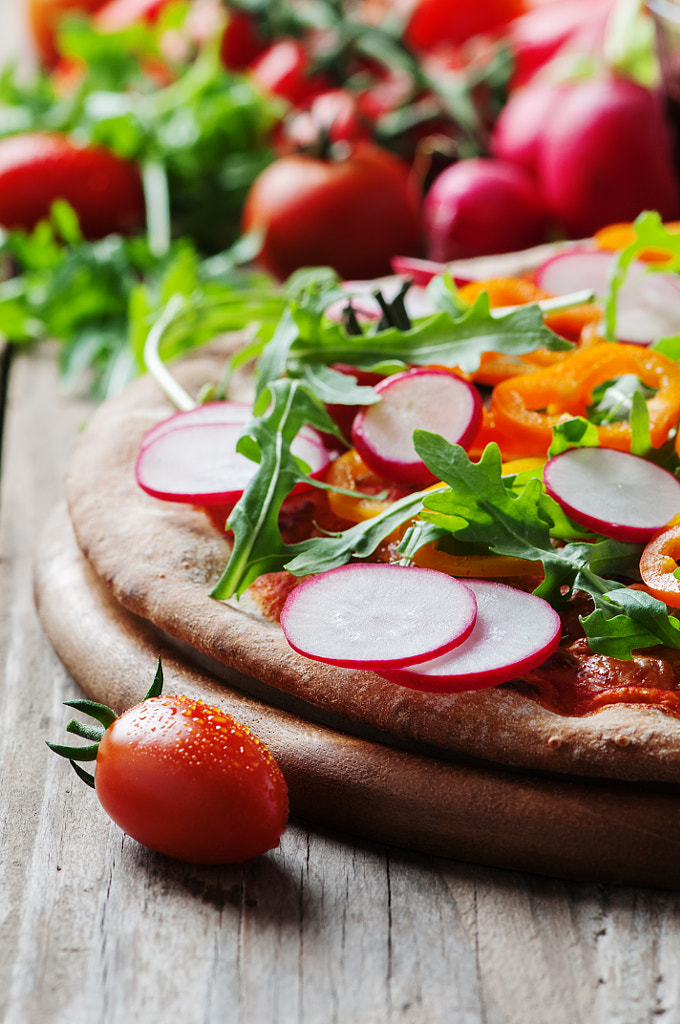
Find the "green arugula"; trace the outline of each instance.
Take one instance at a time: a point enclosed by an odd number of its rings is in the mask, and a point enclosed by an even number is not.
[[[619,571],[631,561],[639,547],[615,545],[597,538],[595,542],[578,541],[555,546],[551,538],[551,530],[558,521],[554,502],[543,490],[539,479],[530,479],[519,493],[504,483],[501,470],[501,455],[496,445],[489,445],[478,463],[472,463],[463,449],[425,431],[415,431],[414,438],[416,449],[432,472],[449,486],[449,490],[431,492],[424,497],[421,517],[441,529],[449,531],[462,540],[486,544],[492,553],[543,562],[545,577],[535,592],[559,609],[574,590],[583,591],[593,599],[595,611],[581,621],[594,653],[629,659],[633,650],[662,643],[680,649],[680,623],[669,616],[665,604],[643,592],[633,591],[620,582],[603,578],[602,572]]]

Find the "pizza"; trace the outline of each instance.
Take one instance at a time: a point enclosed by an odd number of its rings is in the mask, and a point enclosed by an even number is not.
[[[600,787],[628,783],[658,786],[672,804],[672,786],[680,781],[680,644],[674,647],[675,613],[654,588],[627,573],[649,544],[606,538],[566,517],[571,531],[550,542],[558,554],[571,546],[600,544],[600,555],[607,555],[616,614],[598,616],[598,638],[588,636],[583,626],[597,604],[578,574],[563,581],[558,641],[538,663],[499,684],[448,692],[397,683],[385,671],[327,663],[294,650],[280,626],[281,611],[302,583],[327,571],[292,573],[275,560],[263,561],[266,572],[251,570],[229,595],[216,596],[239,543],[239,534],[224,527],[236,507],[155,497],[140,486],[135,471],[145,445],[177,411],[154,377],[146,375],[97,410],[73,453],[66,482],[69,533],[74,532],[73,548],[111,623],[122,616],[132,636],[151,638],[190,675],[195,672],[231,693],[253,697],[275,715],[290,714],[323,730],[320,745],[367,743],[383,757],[411,757],[412,769],[401,766],[393,778],[419,777],[419,799],[446,801],[444,776],[466,765],[489,794],[489,771],[512,808],[521,772],[535,773],[528,783],[545,817],[554,812],[555,800],[537,796],[543,784],[567,806],[562,786],[587,786],[587,804],[618,799]],[[476,341],[477,371],[456,368],[454,375],[485,390],[487,399],[465,458],[471,467],[482,463],[489,438],[518,495],[528,480],[540,481],[547,454],[527,427],[528,449],[508,429],[493,434],[494,391],[502,381],[548,379],[573,386],[570,361],[598,350],[606,355],[597,385],[632,376],[645,387],[635,405],[638,425],[624,417],[595,421],[592,380],[587,403],[580,399],[579,415],[549,407],[543,391],[533,410],[554,437],[566,438],[565,451],[583,450],[575,438],[588,434],[589,447],[626,454],[632,432],[655,439],[644,463],[673,465],[680,398],[677,364],[663,349],[602,339],[602,305],[584,302],[548,313],[536,306],[538,292],[533,268],[556,254],[581,252],[579,246],[567,245],[452,268],[460,281],[475,268],[479,276],[457,291],[486,325],[493,317],[487,299],[497,290],[498,319],[532,309],[521,330],[546,340],[540,322],[548,318],[561,332],[557,348],[491,353]],[[335,504],[325,489],[301,490],[287,498],[277,516],[280,543],[289,562],[291,551],[317,554],[355,528],[364,537],[374,513],[363,506],[372,502],[387,514],[417,491],[416,485],[381,477],[347,446],[334,449],[324,476],[340,481]],[[538,561],[506,553],[501,543],[438,547],[432,540],[420,548],[420,563],[470,580],[487,558],[486,579],[525,595],[540,589],[550,572]],[[173,379],[194,402],[225,379],[225,363],[242,348],[242,337],[221,338],[172,366]],[[345,562],[384,565],[403,560],[404,529],[389,530],[367,555],[351,551]],[[250,366],[237,360],[229,382],[229,401],[252,405],[254,384]],[[640,231],[636,250],[659,261],[659,243],[674,244],[660,225],[652,233]],[[471,858],[541,870],[539,859],[480,852],[475,846]],[[38,608],[47,608],[52,577],[38,569]],[[425,840],[411,810],[415,847],[442,852],[442,845]],[[62,558],[57,549],[68,544],[63,523],[45,561]],[[418,491],[440,497],[454,489],[439,480]],[[546,870],[570,874],[556,849]],[[380,376],[387,379],[402,372],[383,358]],[[354,310],[371,312],[361,294],[355,293]],[[91,635],[79,650],[86,662],[94,643]],[[422,518],[412,510],[401,525],[407,529]],[[346,342],[346,327],[339,321],[331,331]],[[365,771],[360,786],[371,792],[375,782]],[[78,640],[65,662],[78,666]],[[579,856],[589,864],[587,829]],[[309,759],[318,774],[321,763],[317,747]],[[372,833],[367,810],[358,831]],[[617,865],[608,877],[632,877]],[[446,505],[427,524],[437,529]],[[626,600],[633,603],[632,626],[625,615]],[[635,640],[645,628],[651,633],[638,648]],[[47,627],[52,640],[63,625]],[[435,765],[445,774],[435,786]],[[671,877],[657,866],[664,885]],[[586,358],[578,371],[593,370]],[[636,789],[626,799],[642,799]]]

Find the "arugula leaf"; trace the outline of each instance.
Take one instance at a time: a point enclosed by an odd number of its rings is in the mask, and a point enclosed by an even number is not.
[[[324,409],[313,399],[299,382],[285,379],[272,382],[268,387],[272,403],[266,414],[251,421],[244,431],[245,442],[239,444],[239,451],[249,457],[259,453],[259,468],[229,517],[228,525],[234,534],[233,550],[225,571],[212,593],[215,598],[223,599],[242,594],[260,575],[281,569],[290,556],[291,547],[283,543],[278,526],[278,517],[282,503],[298,481],[304,478],[304,470],[291,451],[291,446],[302,425],[307,424],[323,431],[332,431],[334,426]]]
[[[680,630],[675,620],[669,617],[665,604],[643,592],[631,590],[619,582],[603,578],[597,571],[617,572],[631,565],[632,550],[596,538],[594,542],[578,541],[555,547],[551,540],[551,528],[559,519],[556,504],[544,494],[539,479],[530,479],[519,493],[505,483],[501,475],[501,455],[496,445],[489,445],[478,463],[471,463],[461,446],[451,445],[440,436],[422,431],[414,431],[414,442],[417,452],[435,475],[449,485],[449,490],[428,492],[424,496],[421,518],[465,541],[485,543],[492,553],[542,561],[546,576],[535,592],[559,609],[573,590],[581,590],[593,598],[596,611],[582,620],[592,651],[630,659],[633,650],[662,643],[680,648]]]
[[[393,328],[377,331],[370,329],[360,335],[349,334],[342,325],[325,320],[319,315],[298,323],[300,334],[290,347],[289,369],[295,369],[295,364],[340,362],[368,369],[389,361],[402,365],[442,365],[461,368],[465,372],[474,372],[479,366],[482,354],[488,350],[514,355],[525,353],[539,346],[554,350],[572,349],[572,345],[545,327],[539,307],[535,304],[524,306],[502,316],[492,315],[487,293],[481,293],[476,302],[455,319],[446,311],[417,320],[409,330],[401,331]]]

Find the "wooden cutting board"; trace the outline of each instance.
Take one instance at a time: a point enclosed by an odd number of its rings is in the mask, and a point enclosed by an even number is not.
[[[35,598],[42,625],[63,664],[89,697],[106,703],[119,696],[118,712],[140,700],[149,687],[159,654],[163,660],[167,693],[182,692],[217,705],[253,730],[273,751],[289,784],[292,814],[310,822],[398,846],[472,862],[569,878],[680,888],[680,787],[573,778],[442,759],[423,749],[400,750],[383,737],[353,736],[351,723],[338,720],[333,728],[305,717],[304,706],[296,705],[296,713],[258,700],[195,666],[165,634],[121,608],[100,582],[78,548],[65,507],[60,504],[49,521],[38,548],[35,566]]]

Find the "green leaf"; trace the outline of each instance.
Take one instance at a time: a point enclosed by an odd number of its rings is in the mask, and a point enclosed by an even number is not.
[[[551,458],[571,448],[586,447],[599,447],[599,435],[595,425],[582,417],[574,417],[553,426],[552,441],[547,456]]]
[[[143,699],[146,700],[150,698],[154,698],[160,696],[162,693],[164,680],[162,664],[160,656],[159,655],[155,676],[150,688]]]
[[[251,422],[243,432],[259,447],[260,462],[257,472],[229,517],[228,524],[234,535],[233,551],[224,573],[211,595],[221,600],[242,594],[252,582],[264,573],[280,570],[290,558],[293,548],[283,543],[278,526],[278,515],[284,499],[303,476],[299,463],[291,452],[291,444],[302,426],[308,424],[323,431],[333,432],[334,425],[325,411],[306,391],[298,381],[285,379],[272,382],[269,386],[271,405],[265,415]]]
[[[113,710],[106,705],[87,699],[77,699],[64,702],[65,706],[69,707],[80,712],[96,719],[106,729],[116,720],[117,716]]]
[[[596,599],[596,610],[582,620],[591,649],[596,653],[622,659],[629,658],[632,650],[662,644],[675,649],[680,648],[680,622],[669,616],[665,604],[642,591],[632,590],[626,587],[620,587]]]

